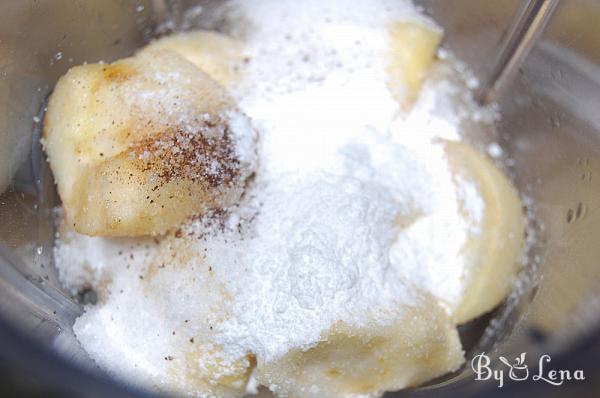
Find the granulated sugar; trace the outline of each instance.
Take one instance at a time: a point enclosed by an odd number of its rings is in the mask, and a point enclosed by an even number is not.
[[[275,359],[295,348],[309,348],[337,321],[358,325],[368,319],[386,323],[386,310],[415,302],[419,290],[432,293],[447,308],[453,308],[460,296],[464,263],[460,253],[469,233],[478,233],[458,209],[461,201],[472,220],[480,219],[484,204],[475,185],[453,179],[444,154],[442,139],[458,139],[462,121],[478,111],[468,99],[467,76],[457,78],[455,65],[449,60],[436,65],[411,111],[403,115],[386,87],[387,25],[393,21],[410,20],[433,25],[408,2],[379,0],[367,2],[333,1],[230,1],[227,12],[249,23],[244,33],[248,62],[241,70],[243,79],[232,93],[259,133],[258,171],[241,204],[188,223],[178,231],[158,240],[113,240],[85,237],[66,231],[56,245],[56,262],[66,286],[75,291],[87,282],[98,289],[100,302],[88,308],[75,325],[76,334],[93,359],[111,372],[159,387],[173,384],[189,366],[222,366],[221,372],[226,375],[232,364],[251,352],[260,362]],[[201,358],[191,364],[185,361],[192,345]]]

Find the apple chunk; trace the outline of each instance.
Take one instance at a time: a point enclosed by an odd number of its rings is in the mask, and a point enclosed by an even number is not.
[[[520,259],[523,251],[526,220],[522,211],[522,205],[517,191],[508,179],[490,159],[466,143],[447,141],[445,145],[445,151],[451,168],[457,181],[462,180],[475,185],[483,200],[484,206],[483,211],[478,220],[469,220],[476,225],[475,232],[471,232],[462,252],[467,262],[462,299],[453,312],[453,317],[458,324],[464,323],[491,310],[504,300],[514,285],[516,275],[521,266]],[[468,217],[465,203],[461,203],[465,216]]]
[[[174,52],[183,57],[205,72],[213,79],[226,88],[230,87],[239,79],[238,72],[238,66],[243,60],[243,44],[225,35],[215,32],[203,30],[182,33],[155,40],[139,52],[144,53],[152,52],[158,50],[169,50]]]
[[[400,104],[403,109],[409,108],[417,97],[427,71],[435,59],[442,35],[441,31],[433,27],[412,22],[396,22],[390,28],[390,40],[388,72],[388,87],[393,96]]]
[[[259,381],[280,396],[311,398],[330,397],[379,397],[385,392],[414,386],[458,368],[464,362],[462,349],[455,326],[445,312],[430,298],[415,306],[403,306],[401,314],[394,321],[385,324],[367,323],[363,326],[353,326],[340,322],[324,334],[321,342],[306,351],[295,350],[270,363],[259,363],[257,368]]]
[[[248,119],[236,107],[224,88],[187,60],[170,51],[156,51],[108,64],[89,64],[72,68],[59,81],[49,102],[45,118],[43,142],[69,224],[79,233],[96,236],[132,236],[160,234],[178,225],[189,217],[214,207],[225,207],[234,203],[240,198],[247,178],[253,171],[255,134]]]

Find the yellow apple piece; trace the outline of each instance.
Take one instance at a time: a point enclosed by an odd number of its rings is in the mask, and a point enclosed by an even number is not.
[[[169,50],[174,52],[185,58],[204,71],[213,79],[225,87],[229,87],[239,79],[238,72],[239,65],[243,60],[243,53],[244,47],[242,43],[222,34],[216,32],[203,30],[196,30],[198,31],[187,32],[165,37],[157,40],[151,43],[140,51],[143,53],[158,50]]]
[[[447,141],[445,145],[445,151],[456,182],[464,181],[475,185],[483,200],[484,206],[479,220],[470,220],[476,224],[476,231],[470,233],[468,240],[463,248],[463,254],[467,262],[466,272],[464,276],[464,291],[462,299],[453,312],[454,319],[459,324],[469,321],[491,310],[504,300],[512,289],[518,272],[521,266],[520,258],[523,251],[526,220],[522,211],[522,205],[517,191],[509,180],[488,157],[466,143]],[[460,203],[465,217],[469,217],[465,208],[465,203]]]
[[[417,97],[423,81],[430,66],[434,61],[442,36],[442,32],[434,27],[413,22],[396,22],[390,28],[390,40],[388,72],[388,87],[393,96],[400,104],[403,109],[410,107]]]
[[[387,324],[368,323],[364,326],[356,327],[340,322],[330,329],[317,345],[305,351],[295,350],[270,363],[257,363],[258,380],[278,395],[299,398],[318,398],[379,397],[386,391],[393,391],[417,385],[458,368],[464,361],[462,348],[455,325],[444,311],[430,297],[420,305],[403,307],[397,319]]]
[[[233,101],[221,86],[194,65],[182,57],[167,51],[157,51],[120,60],[112,64],[89,64],[72,68],[58,82],[50,99],[45,117],[43,142],[65,211],[66,219],[76,232],[94,236],[132,236],[160,234],[208,208],[225,206],[235,203],[241,195],[247,178],[253,170],[253,131],[246,117],[237,110]]]

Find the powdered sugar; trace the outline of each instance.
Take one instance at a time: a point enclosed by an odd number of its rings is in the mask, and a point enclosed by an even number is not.
[[[259,359],[268,361],[283,355],[292,347],[309,347],[319,340],[321,333],[340,319],[355,325],[375,312],[411,302],[411,291],[401,279],[396,278],[388,253],[396,234],[395,220],[399,209],[390,194],[377,185],[349,177],[339,177],[323,173],[302,175],[285,175],[262,192],[263,201],[256,222],[253,239],[249,240],[241,260],[249,265],[248,273],[230,280],[226,284],[236,298],[232,310],[234,316],[219,328],[221,332],[218,337],[227,351],[237,348],[243,353],[250,347]]]

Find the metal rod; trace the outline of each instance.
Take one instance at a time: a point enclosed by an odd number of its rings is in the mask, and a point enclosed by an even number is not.
[[[494,62],[492,70],[488,77],[482,85],[476,96],[477,101],[482,104],[487,104],[497,99],[499,93],[506,83],[510,81],[545,28],[561,0],[525,0],[520,6],[511,24],[506,31],[500,47],[499,55]]]

